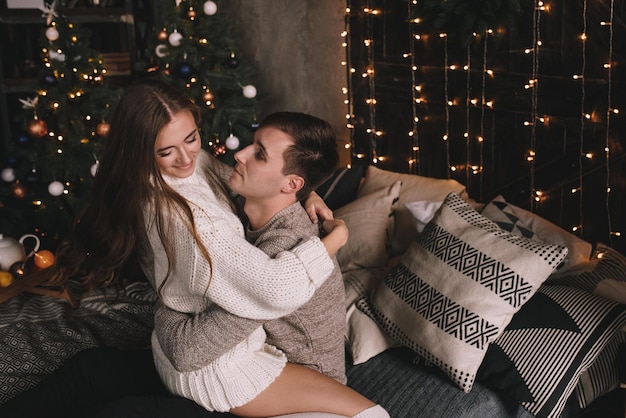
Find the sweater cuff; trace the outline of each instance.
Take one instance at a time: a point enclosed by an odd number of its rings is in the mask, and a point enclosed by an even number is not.
[[[311,282],[318,288],[329,276],[333,272],[334,264],[321,240],[317,237],[312,237],[292,248],[292,251],[297,258],[303,262],[304,267],[307,271]]]

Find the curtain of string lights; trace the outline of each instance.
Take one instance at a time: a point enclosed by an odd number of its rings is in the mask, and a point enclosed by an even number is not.
[[[347,125],[351,132],[351,163],[372,164],[396,171],[458,180],[465,185],[471,197],[481,202],[501,194],[509,201],[544,216],[581,237],[610,244],[620,244],[622,220],[618,214],[626,203],[624,173],[625,125],[615,93],[626,81],[623,69],[615,79],[614,74],[623,57],[616,53],[616,39],[624,35],[624,5],[620,4],[616,13],[615,0],[585,0],[573,8],[569,2],[535,0],[531,11],[518,19],[516,28],[492,27],[473,33],[471,39],[464,44],[444,31],[424,31],[422,18],[414,17],[418,1],[347,0],[342,42],[346,50],[347,85],[344,89]],[[403,31],[405,50],[391,56],[389,31]],[[386,120],[391,93],[395,95],[394,112],[407,112],[402,125]],[[561,51],[555,51],[554,29],[564,21],[566,12],[569,21],[559,39]],[[404,22],[406,26],[390,24],[386,13],[404,13],[393,22]],[[403,147],[402,159],[385,151]],[[405,93],[397,93],[398,77],[404,83]],[[616,184],[622,193],[619,199],[614,197]],[[405,96],[406,106],[396,105]],[[400,67],[404,68],[404,75],[397,76]],[[390,84],[395,91],[384,93]],[[554,64],[558,53],[562,62]],[[384,74],[391,69],[394,77]],[[509,152],[505,160],[503,150]]]

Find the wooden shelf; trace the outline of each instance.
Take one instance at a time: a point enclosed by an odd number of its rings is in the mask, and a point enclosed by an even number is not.
[[[113,23],[117,22],[121,23],[134,24],[134,15],[123,8],[72,8],[70,9],[62,9],[59,11],[60,15],[66,16],[72,21],[78,23]],[[0,12],[0,23],[18,24],[37,23],[45,23],[41,10],[35,9],[2,9]]]

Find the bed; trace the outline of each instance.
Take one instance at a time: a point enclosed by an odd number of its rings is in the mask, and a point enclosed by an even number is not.
[[[346,289],[346,345],[348,385],[386,407],[392,417],[540,417],[577,416],[599,398],[619,388],[617,364],[626,339],[626,258],[602,243],[588,243],[527,211],[507,203],[501,195],[486,203],[473,202],[459,182],[391,172],[372,167],[339,170],[318,190],[338,217],[345,220],[351,231],[349,243],[338,254]],[[33,386],[79,351],[92,347],[143,348],[149,346],[155,293],[144,280],[132,280],[119,292],[104,290],[85,294],[74,308],[66,300],[43,295],[22,294],[0,304],[0,404]]]

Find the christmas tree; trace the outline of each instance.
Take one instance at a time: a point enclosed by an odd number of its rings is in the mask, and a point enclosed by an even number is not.
[[[33,232],[42,239],[42,248],[54,250],[60,241],[67,236],[75,217],[87,203],[92,193],[92,181],[97,169],[99,149],[106,140],[109,118],[122,92],[120,88],[113,88],[108,84],[100,53],[90,48],[91,31],[72,22],[62,14],[64,2],[48,4],[43,15],[46,25],[41,34],[41,74],[31,96],[20,99],[23,109],[16,117],[23,130],[10,141],[8,155],[0,161],[0,234],[16,238]],[[162,77],[183,89],[201,107],[203,119],[200,128],[204,148],[228,163],[232,163],[234,151],[250,143],[257,122],[258,104],[256,88],[251,83],[252,69],[240,62],[233,20],[224,15],[214,1],[155,0],[152,33],[147,35],[145,58],[136,63],[133,77],[153,76]]]
[[[141,72],[155,73],[182,88],[201,107],[203,119],[200,128],[204,147],[227,163],[232,163],[235,150],[250,143],[252,139],[252,133],[257,123],[258,105],[256,88],[250,81],[252,74],[251,67],[240,62],[235,33],[236,26],[233,20],[221,13],[217,2],[201,0],[155,0],[155,20],[152,34],[148,36],[146,59],[138,63],[137,68]]]
[[[33,96],[20,99],[22,110],[14,117],[22,130],[9,143],[8,155],[1,161],[0,204],[0,233],[16,238],[28,233],[41,236],[42,248],[54,249],[60,240],[65,237],[75,217],[90,198],[93,177],[97,169],[99,150],[109,130],[108,119],[121,94],[117,89],[109,87],[105,80],[105,72],[100,53],[90,48],[91,30],[76,25],[60,13],[56,2],[46,6],[43,16],[46,24],[41,35],[41,67],[38,85],[34,86]]]

